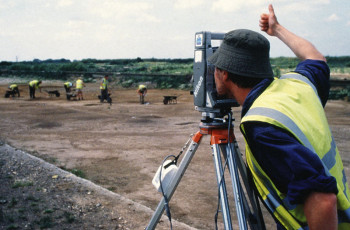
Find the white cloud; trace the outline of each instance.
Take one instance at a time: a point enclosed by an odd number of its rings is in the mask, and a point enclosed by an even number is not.
[[[18,4],[14,1],[12,1],[0,0],[0,10],[6,10],[10,9]]]
[[[334,13],[332,14],[325,20],[330,22],[333,21],[338,21],[340,19],[337,15],[337,14]]]
[[[229,12],[233,12],[238,11],[244,9],[259,8],[262,6],[266,6],[267,8],[267,4],[265,1],[259,0],[235,0],[237,1],[229,0],[217,0],[212,3],[212,8],[214,11]]]
[[[71,6],[73,4],[72,0],[59,0],[57,4],[58,4],[59,7],[64,7]]]
[[[110,0],[106,1],[102,1],[92,0],[87,3],[87,10],[92,14],[99,17],[104,18],[116,19],[127,18],[137,20],[157,21],[156,17],[155,17],[150,13],[153,8],[153,4],[148,2],[142,1],[112,1]]]
[[[174,4],[174,8],[177,9],[181,9],[194,8],[200,6],[202,3],[203,5],[203,0],[176,0]]]
[[[88,22],[80,20],[69,20],[67,24],[67,26],[69,29],[76,30],[80,28],[85,28],[92,25],[88,23]]]
[[[331,3],[331,0],[313,0],[309,2],[316,5],[320,4],[327,5]]]
[[[281,4],[280,5],[278,1],[278,7],[275,6],[275,12],[277,8],[279,13],[280,12],[285,12],[295,14],[302,12],[307,12],[306,15],[319,10],[322,9],[321,6],[325,6],[329,4],[329,0],[314,0],[304,1],[306,0],[300,1],[302,0],[297,1],[292,1],[288,0],[283,2],[285,3]]]
[[[350,50],[342,48],[347,46],[350,30],[343,30],[346,22],[346,28],[350,28],[349,13],[349,3],[340,4],[329,0],[266,0],[131,0],[58,0],[54,1],[40,0],[0,0],[0,60],[12,58],[16,55],[26,59],[37,58],[42,59],[59,57],[71,59],[82,58],[108,58],[159,57],[177,58],[193,56],[193,40],[194,32],[203,30],[223,32],[237,28],[246,28],[258,31],[258,17],[263,12],[268,12],[267,6],[270,2],[274,5],[277,17],[282,24],[296,33],[312,41],[325,42],[324,49],[327,53],[329,41],[337,45],[337,49],[333,47],[331,53],[348,55]],[[276,48],[276,44],[272,44],[276,56],[285,55],[287,48],[283,49]],[[329,30],[335,34],[340,30],[345,35],[330,39]],[[338,21],[334,23],[320,23],[321,20]],[[320,36],[320,31],[328,31],[324,36]],[[279,42],[278,39],[271,39],[272,43]],[[345,23],[338,23],[343,19]]]
[[[280,0],[276,1],[272,0],[269,0],[269,3],[275,4],[275,1],[277,5],[278,4],[282,3],[284,5],[293,4],[291,3],[303,4],[320,5],[327,5],[331,3],[331,0],[307,0],[309,1],[301,0],[296,0],[292,1],[288,0]],[[266,2],[265,0],[264,2]]]

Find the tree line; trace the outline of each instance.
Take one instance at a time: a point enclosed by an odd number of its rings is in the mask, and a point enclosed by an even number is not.
[[[138,66],[144,67],[137,69],[142,71],[140,72],[147,70],[145,66],[139,63],[148,63],[153,66],[157,67],[157,63],[167,63],[166,68],[172,69],[172,65],[193,65],[193,58],[181,59],[155,59],[157,58],[143,59],[139,57],[135,59],[84,59],[77,61],[78,60],[60,59],[51,59],[43,60],[35,59],[31,61],[14,62],[4,61],[0,61],[0,68],[2,72],[11,70],[14,71],[37,71],[62,72],[66,71],[87,72],[96,72],[110,70],[115,70],[121,72],[125,72],[132,71]],[[272,66],[280,68],[293,68],[298,64],[299,60],[293,57],[277,57],[270,59]],[[338,56],[340,57],[327,56],[327,63],[332,68],[339,68],[350,67],[350,56]],[[156,72],[160,67],[151,69],[151,72]]]
[[[181,59],[158,59],[154,58],[144,59],[138,57],[134,59],[92,59],[92,58],[80,60],[58,59],[51,59],[43,60],[35,59],[31,61],[14,62],[0,61],[0,77],[14,77],[47,79],[66,80],[77,74],[84,77],[85,82],[94,81],[93,75],[97,73],[102,74],[107,73],[112,75],[111,77],[117,79],[119,83],[122,87],[133,87],[140,82],[149,82],[154,83],[156,88],[179,88],[188,89],[192,87],[190,80],[193,73],[193,58]],[[275,76],[279,77],[283,73],[295,68],[299,61],[296,57],[277,57],[270,59]],[[340,57],[326,56],[327,62],[333,72],[350,74],[350,56],[338,56]],[[346,88],[341,91],[342,96],[349,93],[349,89]],[[339,95],[338,90],[335,94]]]

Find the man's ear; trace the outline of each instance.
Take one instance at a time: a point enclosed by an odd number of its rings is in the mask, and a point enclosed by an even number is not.
[[[222,71],[222,78],[223,76],[222,80],[225,82],[229,80],[228,73],[227,71],[223,70]]]

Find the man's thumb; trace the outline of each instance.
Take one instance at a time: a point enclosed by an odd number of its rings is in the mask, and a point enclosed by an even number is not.
[[[272,5],[273,4],[269,4],[269,8],[268,6],[269,10],[270,15],[271,14],[274,14],[274,9]]]

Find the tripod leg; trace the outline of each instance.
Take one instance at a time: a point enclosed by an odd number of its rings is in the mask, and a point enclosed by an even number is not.
[[[235,139],[231,145],[231,150],[236,159],[236,163],[246,190],[247,194],[252,210],[250,210],[248,202],[245,196],[243,196],[245,204],[244,205],[246,208],[246,214],[248,218],[248,223],[250,224],[250,228],[253,230],[265,230],[266,228],[261,210],[257,194],[256,193],[252,186],[252,178],[250,174],[248,174],[248,172],[240,151],[236,140]]]
[[[225,229],[225,230],[230,229],[232,229],[231,215],[230,214],[229,205],[227,197],[226,186],[224,176],[224,172],[221,159],[220,149],[218,145],[213,145],[213,156],[216,172],[220,198],[221,207],[223,218]]]
[[[235,195],[236,202],[237,213],[238,219],[240,222],[240,229],[247,229],[247,222],[252,230],[264,230],[266,229],[258,198],[252,186],[251,181],[251,177],[248,173],[246,166],[243,160],[236,140],[232,143],[226,146],[226,150],[223,150],[224,156],[228,157],[229,171],[230,171],[234,194],[238,194],[238,196]],[[239,174],[243,183],[242,185],[239,179]],[[246,194],[243,191],[243,184],[245,188]],[[241,203],[237,203],[238,201]]]
[[[238,171],[237,166],[237,160],[235,156],[235,154],[230,147],[230,145],[226,145],[227,160],[230,174],[231,176],[233,191],[235,200],[237,217],[239,226],[239,229],[248,229],[245,214],[245,210],[243,200],[243,195],[242,188],[240,183]]]
[[[199,132],[198,132],[193,136],[192,141],[187,150],[185,154],[173,179],[168,186],[167,191],[166,189],[165,194],[169,202],[179,183],[195,153],[200,143],[202,136],[203,135]],[[146,229],[151,230],[155,229],[155,228],[158,223],[165,208],[165,201],[164,197],[163,197],[157,207]]]

